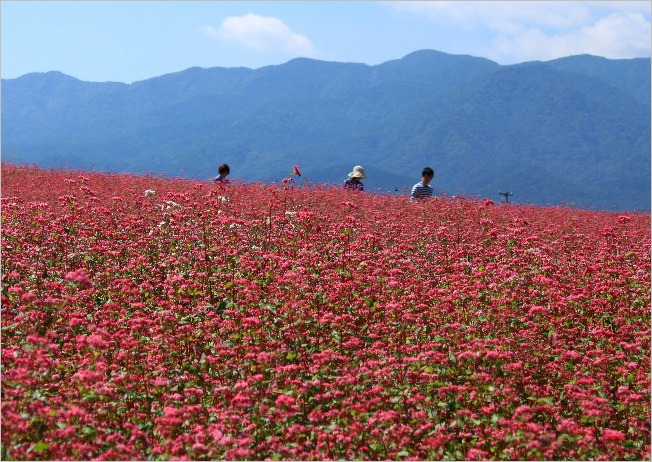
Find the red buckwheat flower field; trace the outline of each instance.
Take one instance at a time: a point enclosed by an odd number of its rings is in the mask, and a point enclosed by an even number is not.
[[[650,214],[508,204],[468,198],[436,197],[426,201],[293,183],[224,185],[161,177],[46,169],[3,163],[2,167],[2,460],[214,460],[439,460],[650,460]]]

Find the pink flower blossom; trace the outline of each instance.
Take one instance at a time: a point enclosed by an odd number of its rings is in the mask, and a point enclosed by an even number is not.
[[[65,275],[65,280],[69,282],[76,282],[88,289],[92,287],[93,284],[86,274],[86,272],[81,268],[77,269],[77,270],[70,272]]]
[[[619,431],[610,429],[605,429],[602,433],[602,440],[606,442],[621,442],[626,440],[626,435],[623,433]]]

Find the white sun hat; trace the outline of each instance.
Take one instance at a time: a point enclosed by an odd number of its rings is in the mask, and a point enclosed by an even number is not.
[[[362,166],[355,166],[352,172],[348,174],[349,179],[350,178],[356,178],[365,179],[366,177],[364,169]]]

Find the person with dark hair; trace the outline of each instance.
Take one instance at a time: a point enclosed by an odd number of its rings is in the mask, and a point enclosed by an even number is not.
[[[363,166],[355,166],[352,171],[353,172],[348,173],[348,179],[344,183],[344,189],[348,189],[358,191],[364,191],[364,185],[360,180],[366,178],[365,172]]]
[[[226,177],[228,176],[230,172],[230,167],[226,164],[221,164],[218,168],[218,176],[214,178],[214,182],[217,183],[229,184],[229,180]]]
[[[425,167],[422,172],[422,180],[418,183],[414,185],[411,191],[411,200],[424,198],[433,196],[433,188],[429,184],[434,177],[434,170],[429,167]]]

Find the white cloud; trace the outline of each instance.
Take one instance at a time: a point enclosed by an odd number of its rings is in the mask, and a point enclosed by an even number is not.
[[[614,59],[650,56],[651,27],[650,22],[650,3],[646,1],[506,1],[412,1],[406,2],[392,2],[392,7],[398,11],[417,13],[442,28],[462,29],[470,35],[477,34],[478,40],[475,53],[503,63],[531,60],[545,60],[565,56],[587,53]]]
[[[204,33],[215,38],[238,43],[248,48],[259,51],[266,51],[281,52],[292,55],[307,56],[312,56],[317,53],[309,38],[304,35],[293,32],[284,22],[277,18],[262,16],[249,13],[242,16],[232,16],[224,19],[218,28],[208,26],[204,27]]]
[[[590,54],[607,57],[613,59],[620,59],[644,56],[650,54],[650,24],[642,15],[635,13],[616,13],[599,20],[588,26],[556,34],[547,34],[538,29],[530,28],[521,33],[508,36],[500,36],[494,40],[491,54],[495,58],[508,56],[517,61],[532,59],[545,60],[580,54]]]
[[[650,42],[651,26],[650,21],[645,19],[640,13],[615,13],[608,17],[600,20],[593,26],[582,30],[579,39],[588,47],[592,43],[599,44],[600,49],[607,50],[609,55],[616,57],[626,57],[633,52],[640,56],[644,54],[650,55]]]

